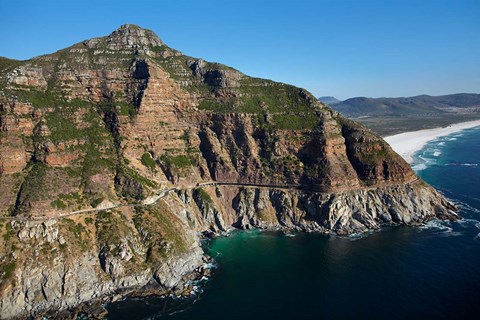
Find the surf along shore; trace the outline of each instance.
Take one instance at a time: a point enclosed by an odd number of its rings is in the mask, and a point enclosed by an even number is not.
[[[446,136],[463,130],[480,126],[480,120],[474,120],[476,121],[471,121],[453,124],[449,126],[423,130],[406,132],[390,136],[384,137],[384,139],[392,148],[410,164],[413,162],[413,155],[424,147],[427,143],[440,137]]]

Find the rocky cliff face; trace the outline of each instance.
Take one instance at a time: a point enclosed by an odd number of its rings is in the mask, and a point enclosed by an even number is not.
[[[250,77],[223,65],[189,57],[167,46],[152,32],[132,25],[124,25],[107,37],[91,39],[51,54],[24,61],[0,59],[0,205],[2,241],[0,252],[0,311],[2,318],[38,314],[46,310],[66,310],[86,301],[145,286],[183,291],[186,275],[201,272],[204,259],[199,244],[199,234],[239,228],[277,228],[345,234],[379,228],[383,224],[417,224],[434,217],[454,219],[453,206],[432,188],[418,179],[408,165],[379,137],[361,125],[346,119],[320,102],[305,90],[284,84]]]

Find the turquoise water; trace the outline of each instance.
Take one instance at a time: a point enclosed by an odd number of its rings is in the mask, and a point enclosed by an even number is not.
[[[340,319],[478,319],[480,315],[480,159],[480,127],[449,136],[430,143],[416,156],[414,166],[420,176],[460,205],[463,221],[454,223],[433,221],[422,227],[390,227],[367,235],[343,237],[298,233],[287,235],[279,233],[262,233],[257,231],[237,232],[210,242],[207,248],[218,264],[213,277],[202,285],[203,292],[193,299],[165,299],[153,298],[122,301],[109,306],[110,319],[319,319],[327,318]]]

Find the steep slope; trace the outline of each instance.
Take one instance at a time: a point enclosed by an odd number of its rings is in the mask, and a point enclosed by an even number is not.
[[[189,57],[167,46],[152,32],[133,25],[124,25],[107,37],[91,39],[51,54],[20,62],[4,59],[0,60],[0,211],[2,215],[0,310],[3,317],[40,313],[48,309],[65,310],[87,301],[149,285],[161,291],[168,289],[183,290],[186,276],[201,273],[204,260],[199,243],[199,232],[215,232],[233,228],[283,228],[344,234],[378,228],[383,223],[416,224],[435,217],[455,219],[454,207],[432,188],[418,179],[408,165],[378,136],[361,125],[346,119],[320,102],[305,90],[281,83],[249,77],[229,67]]]

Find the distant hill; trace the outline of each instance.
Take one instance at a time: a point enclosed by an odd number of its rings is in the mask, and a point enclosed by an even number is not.
[[[480,113],[480,94],[473,94],[462,93],[450,95],[436,96],[423,95],[412,97],[390,98],[373,98],[359,97],[353,98],[331,105],[333,109],[338,111],[349,117],[372,116],[415,116],[415,117],[432,115],[451,114]]]
[[[321,96],[323,97],[319,97],[318,100],[326,104],[330,105],[335,104],[341,102],[341,101],[332,96]]]
[[[480,94],[474,94],[461,93],[452,95],[435,96],[423,95],[412,97],[388,98],[374,98],[358,97],[349,99],[335,103],[327,103],[332,108],[346,116],[361,122],[376,132],[384,136],[404,132],[446,126],[455,123],[473,120],[480,119]]]

